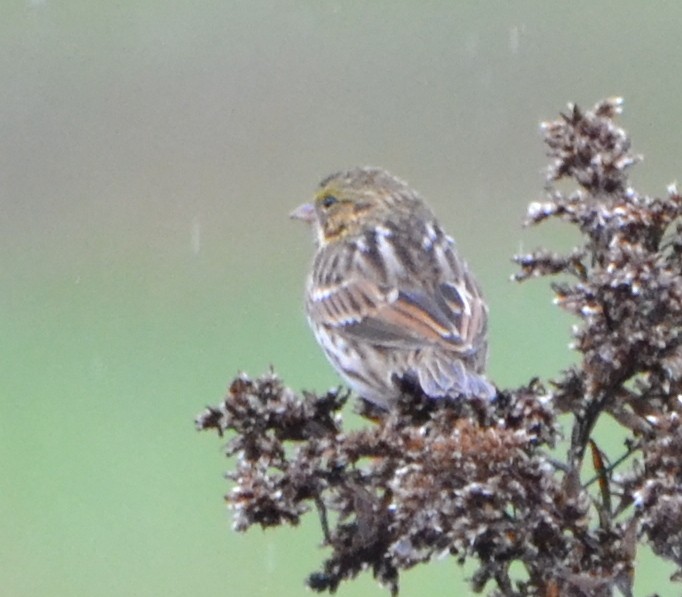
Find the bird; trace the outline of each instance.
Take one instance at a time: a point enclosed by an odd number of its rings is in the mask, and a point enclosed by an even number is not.
[[[454,240],[447,235],[422,197],[405,182],[380,167],[356,167],[329,175],[320,182],[312,202],[302,204],[291,213],[291,217],[308,223],[313,228],[315,252],[305,291],[305,309],[309,325],[329,361],[353,391],[380,409],[389,411],[404,394],[405,384],[415,385],[429,398],[494,398],[496,390],[484,375],[487,353],[488,308],[478,284],[457,252]]]

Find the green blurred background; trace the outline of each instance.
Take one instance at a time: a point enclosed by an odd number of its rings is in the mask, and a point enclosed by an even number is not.
[[[323,390],[339,382],[305,326],[300,295],[313,250],[307,229],[286,217],[328,172],[354,165],[381,165],[406,179],[427,197],[477,273],[492,306],[490,376],[500,385],[522,384],[534,375],[550,377],[575,358],[567,348],[571,320],[553,307],[546,282],[512,285],[510,256],[541,243],[565,250],[575,240],[571,232],[554,225],[524,232],[520,226],[527,202],[541,197],[544,157],[537,126],[573,100],[587,107],[606,95],[625,96],[624,124],[648,160],[633,175],[639,190],[659,195],[681,172],[680,77],[682,4],[667,2],[302,2],[134,1],[4,0],[0,26],[0,356],[0,595],[301,595],[304,579],[324,558],[314,515],[302,528],[235,534],[221,497],[228,489],[220,438],[195,432],[192,419],[206,404],[216,404],[238,369],[258,376],[272,363],[289,386]],[[403,575],[402,595],[467,593],[464,571],[447,558]],[[642,549],[635,594],[679,595],[667,580],[672,568],[656,562]],[[338,591],[343,596],[384,594],[366,574]],[[620,448],[612,429],[605,425],[601,442],[616,454]]]

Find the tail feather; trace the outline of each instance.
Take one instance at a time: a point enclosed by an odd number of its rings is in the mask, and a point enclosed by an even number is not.
[[[459,359],[447,360],[431,358],[417,369],[417,376],[422,390],[429,396],[436,398],[447,396],[477,397],[491,399],[495,397],[497,391],[492,384],[488,382],[484,375],[468,370],[463,362]]]

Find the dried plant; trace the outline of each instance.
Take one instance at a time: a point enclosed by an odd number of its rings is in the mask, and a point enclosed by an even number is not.
[[[529,225],[556,218],[579,228],[582,244],[565,256],[543,249],[515,258],[520,267],[516,280],[545,276],[560,277],[553,287],[557,304],[579,319],[572,335],[580,361],[545,386],[536,380],[516,390],[499,390],[495,400],[430,400],[409,386],[401,403],[388,413],[361,406],[368,423],[361,431],[344,431],[341,411],[349,395],[341,390],[321,396],[293,393],[271,372],[254,381],[243,374],[233,381],[223,402],[198,416],[197,427],[229,434],[226,455],[236,457],[236,468],[228,475],[235,485],[226,498],[234,511],[236,530],[298,523],[303,514],[316,509],[330,556],[307,583],[315,591],[331,591],[366,568],[396,595],[400,571],[444,553],[478,563],[471,582],[474,591],[507,596],[542,596],[631,595],[637,543],[645,540],[659,556],[674,561],[682,575],[682,423],[682,229],[677,219],[682,212],[682,198],[673,187],[662,200],[641,195],[628,185],[628,171],[640,159],[631,152],[628,135],[613,122],[621,108],[620,100],[610,99],[585,112],[571,105],[567,114],[542,126],[550,157],[544,201],[528,207]],[[596,422],[607,413],[625,430],[627,459],[609,465],[592,437]],[[585,462],[588,449],[597,474],[597,492],[585,484]],[[557,457],[554,443],[562,432],[571,440],[566,458]],[[561,192],[555,184],[565,178],[576,183],[573,192]],[[568,412],[571,428],[562,431],[557,416]],[[526,571],[520,579],[509,571],[515,561]]]

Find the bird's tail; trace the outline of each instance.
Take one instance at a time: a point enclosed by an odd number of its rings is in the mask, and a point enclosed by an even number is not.
[[[461,359],[440,359],[432,355],[429,359],[424,359],[417,371],[417,376],[422,390],[429,396],[436,398],[448,396],[476,397],[480,398],[491,399],[497,395],[497,389],[481,374],[470,370]]]

